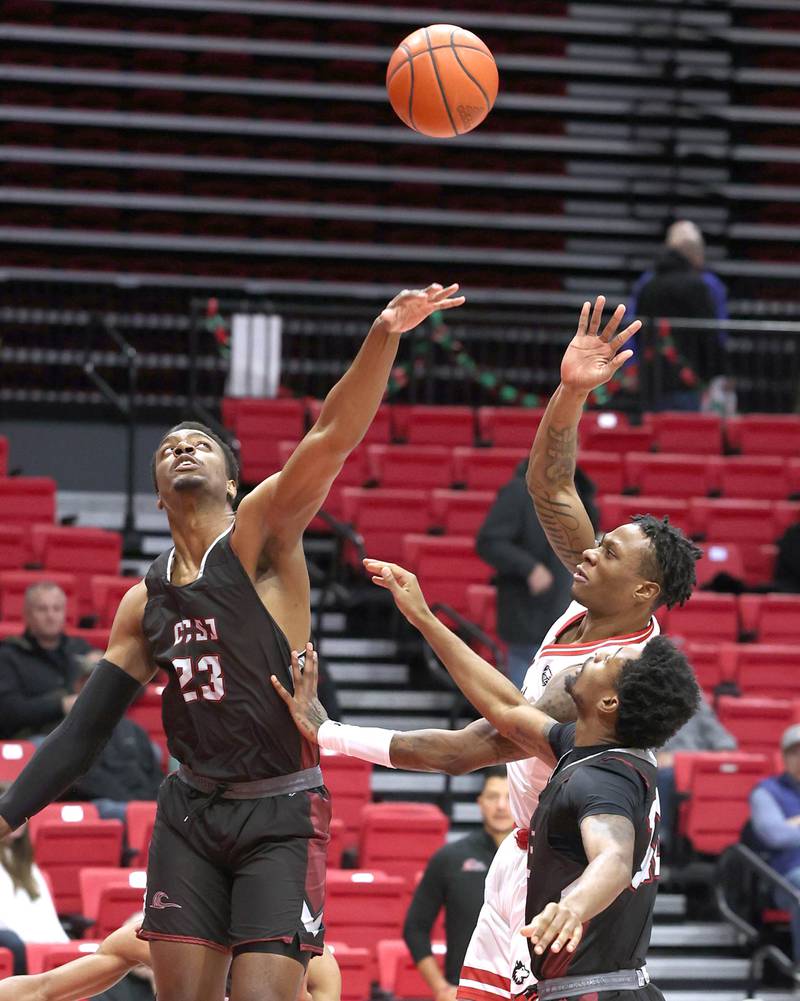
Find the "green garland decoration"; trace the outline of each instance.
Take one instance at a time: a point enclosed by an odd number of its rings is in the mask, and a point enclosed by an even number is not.
[[[218,298],[210,298],[207,303],[204,324],[205,330],[213,337],[217,344],[219,352],[223,357],[229,356],[231,335],[230,322],[220,314]]]

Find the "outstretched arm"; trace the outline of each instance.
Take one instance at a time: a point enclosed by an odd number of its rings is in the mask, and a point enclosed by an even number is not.
[[[594,544],[594,531],[588,515],[575,487],[574,479],[578,442],[578,426],[586,399],[591,391],[609,380],[632,354],[630,350],[619,350],[640,327],[638,320],[617,333],[625,311],[624,306],[618,306],[608,324],[600,332],[600,327],[605,299],[599,295],[590,314],[590,303],[584,303],[575,336],[568,346],[561,363],[561,383],[551,398],[534,440],[527,475],[527,484],[540,522],[555,552],[567,568],[572,571],[580,561],[582,552]]]

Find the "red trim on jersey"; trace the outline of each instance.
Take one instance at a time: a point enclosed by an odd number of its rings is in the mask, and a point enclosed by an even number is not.
[[[151,941],[170,941],[191,944],[196,944],[208,947],[226,954],[230,952],[230,948],[214,942],[200,938],[188,936],[173,935],[160,933],[143,929],[138,929],[137,936],[140,940]]]
[[[482,970],[478,968],[462,967],[460,978],[471,980],[500,988],[510,992],[510,978],[502,976],[491,971]]]
[[[647,627],[633,634],[625,634],[611,637],[590,643],[572,643],[558,644],[557,639],[566,631],[586,615],[586,611],[579,613],[562,626],[555,638],[554,642],[542,648],[537,657],[537,661],[543,654],[570,655],[577,653],[588,653],[593,652],[605,645],[623,643],[623,645],[643,642],[651,636],[654,630],[654,622],[652,617]]]
[[[500,995],[469,986],[459,984],[456,995],[457,1001],[502,1001]],[[510,999],[510,991],[506,993]]]

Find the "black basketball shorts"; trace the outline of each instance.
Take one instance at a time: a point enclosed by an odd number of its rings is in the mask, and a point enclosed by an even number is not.
[[[211,797],[192,788],[174,774],[162,784],[148,862],[144,919],[139,938],[201,944],[226,952],[264,951],[264,943],[284,943],[307,955],[322,953],[326,855],[329,840],[330,800],[326,787],[256,799],[237,800]]]

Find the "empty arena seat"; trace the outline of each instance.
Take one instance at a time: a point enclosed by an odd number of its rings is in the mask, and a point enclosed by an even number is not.
[[[359,843],[359,864],[365,868],[380,870],[410,880],[426,865],[431,855],[444,845],[449,825],[447,817],[436,807],[429,804],[393,803],[368,804],[363,807]],[[423,810],[417,808],[422,805],[431,808]]]
[[[127,802],[126,811],[126,819],[127,845],[134,853],[129,860],[130,866],[147,866],[147,854],[155,820],[157,808],[157,802],[148,800],[142,801],[135,800]]]
[[[722,543],[718,542],[706,544],[703,548],[703,555],[696,563],[696,586],[701,589],[712,582],[719,574],[723,573],[740,581],[745,581],[745,567],[741,548],[735,543]]]
[[[734,595],[695,591],[687,603],[683,607],[676,606],[668,611],[664,608],[659,610],[659,619],[663,630],[670,635],[700,642],[721,641],[737,641],[739,632],[739,621],[737,601]]]
[[[151,683],[143,687],[136,699],[128,708],[126,716],[146,731],[151,741],[159,745],[162,751],[162,766],[166,769],[169,756],[163,727],[162,714],[162,696],[164,685]]]
[[[475,436],[475,416],[472,408],[456,406],[396,405],[393,408],[393,421],[396,437],[410,444],[421,445],[469,446],[473,444]]]
[[[348,487],[363,487],[370,478],[366,448],[363,444],[350,453],[331,487],[322,508],[336,519],[345,520],[343,506],[343,491]],[[278,448],[278,461],[280,468],[284,466],[297,446],[296,441],[281,441]],[[320,518],[315,518],[308,528],[313,531],[329,531],[328,527]]]
[[[739,750],[749,753],[758,753],[771,756],[779,743],[781,733],[795,720],[795,710],[791,701],[783,699],[774,699],[759,697],[744,697],[722,696],[717,700],[716,709],[718,717],[723,726],[736,738]]]
[[[347,487],[342,492],[342,519],[353,526],[363,538],[365,550],[369,556],[391,562],[401,562],[403,553],[402,539],[403,533],[421,533],[426,531],[430,523],[430,496],[427,490],[394,489],[388,488],[364,489]]]
[[[670,522],[688,534],[690,523],[688,502],[683,499],[658,497],[647,495],[638,496],[608,494],[597,499],[600,512],[601,526],[604,531],[610,531],[617,527],[630,521],[635,514],[651,514],[659,518],[669,517]]]
[[[720,458],[711,456],[699,456],[670,453],[651,454],[639,452],[627,453],[624,458],[627,487],[635,489],[640,493],[655,496],[683,498],[706,495],[717,488]]]
[[[622,454],[648,452],[652,444],[654,433],[651,427],[632,427],[622,424],[613,428],[582,422],[579,434],[580,445],[584,449],[594,451],[611,452]]]
[[[736,684],[743,696],[753,696],[782,699],[800,699],[800,675],[796,643],[778,644],[748,644],[725,645],[720,655],[726,660],[727,672]]]
[[[367,455],[371,477],[382,487],[417,489],[429,489],[449,487],[452,480],[452,449],[444,446],[378,445],[367,445]]]
[[[741,829],[749,815],[749,794],[755,784],[771,773],[770,759],[763,755],[732,751],[724,752],[676,752],[674,759],[675,788],[689,797],[680,805],[678,830],[692,845],[696,851],[709,854],[718,854],[731,844],[738,842]]]
[[[305,406],[301,400],[289,399],[258,399],[249,398],[228,402],[223,411],[223,418],[232,427],[240,445],[241,473],[243,482],[250,484],[258,483],[280,468],[280,443],[285,440],[298,442],[305,432]]]
[[[723,443],[722,428],[722,418],[715,414],[688,413],[667,411],[651,415],[650,421],[654,434],[654,443],[660,452],[680,452],[688,454],[721,455]]]
[[[55,943],[26,943],[26,951],[27,969],[29,975],[40,974],[68,963],[83,956],[95,953],[100,945],[99,941],[75,940],[69,942]]]
[[[8,949],[4,947],[0,947],[0,980],[2,980],[12,976],[14,971],[14,958],[12,952]]]
[[[345,848],[345,838],[346,828],[343,820],[332,817],[330,821],[329,828],[330,839],[327,850],[327,865],[336,868],[340,867],[342,862],[342,855]]]
[[[486,449],[460,447],[453,449],[453,476],[454,482],[471,490],[484,490],[496,492],[500,487],[510,480],[520,462],[528,458],[528,451],[511,448],[500,448]]]
[[[477,414],[478,424],[478,437],[482,442],[498,447],[520,448],[530,450],[544,412],[544,408],[502,407],[492,407],[487,406],[478,408]]]
[[[327,947],[335,957],[342,975],[342,986],[341,1001],[362,1001],[370,996],[373,965],[372,957],[368,949],[350,946],[343,942],[337,941],[326,942]]]
[[[2,571],[0,575],[0,613],[4,620],[22,621],[23,617],[24,598],[27,588],[36,583],[45,582],[55,583],[64,591],[67,599],[66,618],[67,625],[75,625],[78,615],[77,580],[74,574],[45,571]]]
[[[594,483],[599,494],[620,494],[624,486],[624,473],[622,459],[619,453],[581,450],[578,456],[577,464],[580,468]]]
[[[800,638],[800,595],[780,594],[742,594],[739,599],[743,630],[746,634],[751,635],[760,643],[778,643],[797,642]]]
[[[19,525],[43,523],[53,523],[55,515],[55,505],[56,485],[53,479],[45,477],[1,477],[0,482],[0,517],[4,522]]]
[[[495,498],[495,494],[490,491],[472,491],[434,490],[431,495],[430,520],[432,525],[448,534],[477,535]]]
[[[729,498],[780,500],[789,497],[790,490],[787,466],[784,458],[768,456],[726,456],[721,461],[719,484],[722,496]]]
[[[92,609],[98,618],[99,624],[103,627],[110,627],[123,596],[136,584],[140,581],[139,577],[97,574],[91,577],[90,585]]]
[[[357,842],[360,825],[362,807],[370,801],[371,791],[372,764],[352,757],[321,750],[320,755],[321,765],[326,786],[330,790],[333,817],[343,820],[345,827],[345,847],[349,847]]]
[[[749,414],[734,418],[729,418],[726,423],[726,436],[730,446],[739,450],[745,455],[777,455],[787,457],[797,457],[800,453],[800,417],[795,415]]]
[[[765,544],[774,542],[774,507],[770,501],[760,500],[751,501],[696,498],[691,498],[688,503],[693,536],[701,536],[710,541],[720,541],[725,542],[735,540],[738,544],[749,543]]]
[[[29,533],[26,526],[2,523],[0,527],[0,570],[13,569],[21,569],[29,559]]]
[[[0,742],[0,783],[9,783],[13,782],[34,754],[37,747],[32,742],[21,740],[6,740]]]
[[[122,550],[122,540],[119,533],[97,528],[33,525],[31,531],[31,541],[34,560],[42,565],[47,572],[76,572],[78,584],[78,616],[91,615],[93,610],[90,574],[118,575]]]
[[[379,986],[383,992],[398,999],[414,999],[425,998],[430,995],[430,988],[419,971],[403,939],[385,939],[379,942],[377,948],[379,979]],[[432,954],[443,973],[446,954],[446,945],[444,941],[431,941]]]
[[[30,837],[34,838],[40,826],[46,822],[58,822],[76,824],[100,819],[97,808],[92,802],[66,802],[50,803],[28,820]]]
[[[81,870],[79,877],[82,907],[81,913],[93,922],[83,937],[103,939],[142,909],[146,880],[146,870],[142,868],[130,868],[87,866]]]
[[[65,630],[68,635],[72,635],[84,639],[93,649],[104,651],[107,649],[110,635],[110,629],[103,627],[77,628],[70,627]]]
[[[430,604],[440,602],[451,606],[464,615],[467,610],[466,590],[470,584],[488,582],[493,570],[476,555],[474,538],[470,536],[433,537],[413,534],[404,536],[403,545],[403,564],[418,576]]]
[[[325,918],[327,933],[333,941],[344,941],[348,946],[369,948],[374,970],[376,967],[377,943],[383,939],[396,938],[400,932],[405,914],[406,896],[406,880],[377,871],[328,869],[326,889]]]
[[[721,656],[720,643],[704,643],[700,641],[684,643],[684,650],[697,678],[698,683],[706,693],[713,692],[715,687],[725,681],[731,680],[735,669],[735,663],[730,672],[730,677],[726,675],[726,664]]]

